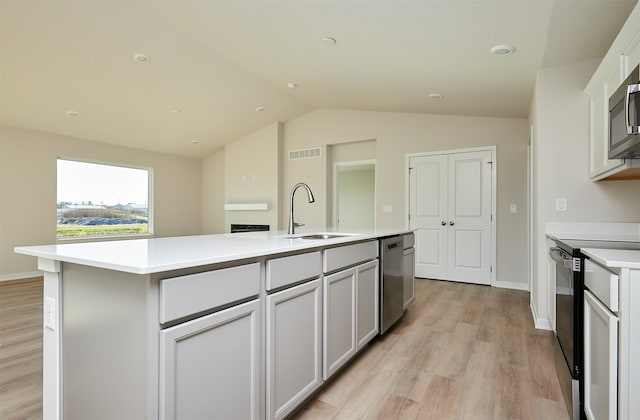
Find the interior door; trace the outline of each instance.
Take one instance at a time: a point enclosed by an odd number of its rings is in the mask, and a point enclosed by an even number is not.
[[[415,230],[415,277],[441,279],[447,279],[447,225],[448,221],[447,212],[447,176],[448,156],[445,154],[414,157],[410,158],[410,228]]]
[[[490,284],[491,276],[492,239],[492,209],[493,205],[492,184],[491,150],[419,156],[410,158],[410,198],[409,202],[410,218],[410,228],[416,231],[416,277],[439,279],[485,284]]]
[[[448,255],[448,278],[453,280],[481,284],[490,284],[491,257],[491,211],[492,207],[491,198],[491,152],[487,151],[450,154],[448,158]]]

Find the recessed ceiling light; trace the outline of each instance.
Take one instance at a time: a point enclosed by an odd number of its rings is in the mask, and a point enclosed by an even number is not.
[[[497,45],[493,47],[492,47],[490,51],[494,54],[496,55],[503,56],[507,56],[513,54],[516,50],[515,46],[509,45]]]
[[[337,42],[335,38],[329,37],[323,37],[322,40],[325,46],[335,46]]]
[[[190,143],[194,145],[201,143],[198,141],[200,140],[191,140]]]
[[[67,116],[72,117],[78,117],[80,116],[80,112],[76,111],[67,111],[66,114]]]
[[[138,62],[136,63],[144,64],[148,63],[150,60],[150,56],[144,53],[135,53],[133,56],[134,61]]]
[[[289,82],[287,85],[288,88],[292,89],[296,89],[298,86],[298,84],[293,82]]]
[[[263,106],[259,106],[256,108],[256,112],[264,112],[268,109],[267,108]]]
[[[180,109],[173,109],[169,111],[173,114],[179,114],[183,111]]]
[[[429,98],[439,100],[444,98],[444,95],[439,93],[430,93],[428,96]]]

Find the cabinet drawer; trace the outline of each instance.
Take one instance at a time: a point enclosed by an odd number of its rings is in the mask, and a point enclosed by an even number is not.
[[[328,249],[324,251],[323,270],[326,273],[331,272],[346,267],[352,266],[364,261],[379,257],[378,256],[378,241],[370,241]]]
[[[260,282],[260,268],[259,263],[251,264],[161,280],[159,287],[159,322],[163,323],[250,297],[259,294]]]
[[[619,299],[618,293],[619,287],[619,276],[614,273],[587,259],[585,259],[584,285],[612,311],[617,313],[618,309]]]
[[[266,272],[266,289],[269,290],[275,289],[307,279],[317,277],[321,275],[321,255],[320,251],[313,252],[274,259],[267,261]]]

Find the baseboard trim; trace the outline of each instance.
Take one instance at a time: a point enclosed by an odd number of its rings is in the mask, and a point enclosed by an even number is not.
[[[497,281],[492,284],[493,288],[494,287],[511,289],[518,290],[528,291],[528,285],[525,283],[513,282]]]
[[[31,272],[17,273],[2,275],[0,275],[0,282],[16,280],[24,279],[28,278],[41,277],[44,275],[41,271],[33,271]]]
[[[553,331],[553,328],[551,324],[550,320],[541,318],[539,318],[536,312],[535,307],[531,304],[530,303],[530,308],[535,325],[534,325],[536,329],[544,330]]]

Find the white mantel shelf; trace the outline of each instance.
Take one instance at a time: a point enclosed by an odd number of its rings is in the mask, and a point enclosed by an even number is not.
[[[269,208],[268,203],[229,203],[224,205],[224,210],[227,211],[267,211]]]
[[[343,237],[328,239],[315,239],[311,240],[296,238],[305,234],[301,232],[292,237],[284,232],[259,232],[173,237],[166,238],[138,239],[98,242],[16,247],[15,252],[48,260],[72,263],[136,274],[148,274],[184,268],[228,262],[245,259],[343,244],[394,235],[408,233],[407,229],[381,229],[351,234]]]

